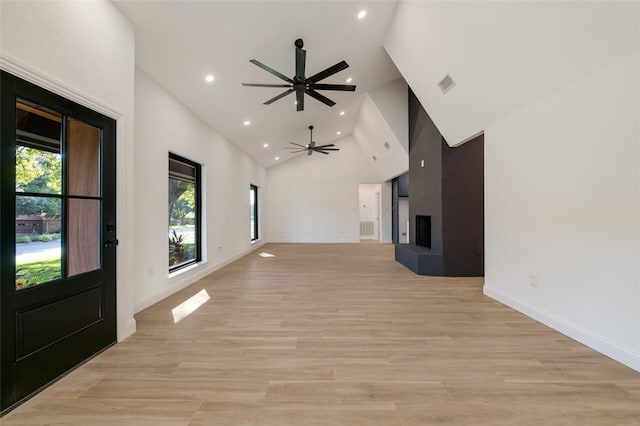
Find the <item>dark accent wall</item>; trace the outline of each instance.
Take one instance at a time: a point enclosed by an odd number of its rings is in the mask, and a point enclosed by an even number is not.
[[[414,246],[416,242],[415,233],[416,226],[415,219],[416,215],[431,216],[432,229],[431,234],[431,252],[436,253],[442,253],[443,244],[442,225],[442,137],[435,125],[411,90],[409,89],[409,214],[410,244]],[[421,166],[424,160],[424,167]]]
[[[401,197],[408,197],[409,195],[409,176],[408,172],[406,172],[396,178],[398,183],[398,196]]]
[[[399,227],[399,197],[406,198],[409,196],[409,174],[407,172],[397,177],[392,179],[392,242],[398,245],[400,232]]]
[[[411,234],[409,244],[396,245],[396,259],[417,273],[428,275],[463,276],[484,276],[484,138],[480,136],[457,147],[451,148],[443,139],[436,126],[411,90],[409,88],[409,209]],[[416,244],[416,216],[431,216],[431,249]]]
[[[464,276],[484,276],[484,135],[481,135],[457,147],[451,149],[443,139],[443,167],[442,188],[443,224],[444,270],[447,275]]]
[[[398,210],[399,206],[398,198],[399,184],[397,176],[396,178],[392,179],[392,239],[392,243],[397,244],[399,243],[399,230],[398,228],[399,214]]]

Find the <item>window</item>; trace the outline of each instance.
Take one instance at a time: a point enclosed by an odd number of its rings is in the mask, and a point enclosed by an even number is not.
[[[258,224],[258,187],[254,185],[250,185],[250,223],[251,229],[250,233],[251,237],[251,241],[255,241],[259,239]]]
[[[168,246],[169,252],[169,271],[171,272],[183,267],[201,261],[201,166],[196,163],[171,153],[169,153],[169,176],[168,183],[169,195],[168,202],[169,224]]]

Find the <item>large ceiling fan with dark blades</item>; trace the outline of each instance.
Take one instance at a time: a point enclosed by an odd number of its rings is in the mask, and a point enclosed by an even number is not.
[[[243,86],[258,87],[287,88],[286,90],[278,95],[264,102],[266,106],[294,92],[296,93],[296,107],[297,111],[304,111],[304,93],[331,107],[336,103],[318,92],[318,90],[351,91],[355,91],[356,85],[330,84],[323,84],[319,82],[349,67],[349,66],[344,60],[324,70],[309,77],[305,77],[306,51],[301,48],[304,46],[302,38],[295,41],[295,74],[293,78],[290,78],[255,59],[251,59],[250,62],[288,83],[286,84],[270,84],[242,83]]]
[[[318,152],[327,155],[329,154],[329,151],[339,151],[339,148],[335,148],[335,144],[316,145],[316,143],[313,139],[312,134],[313,130],[313,126],[309,126],[310,134],[310,142],[307,146],[291,142],[290,143],[295,147],[285,147],[285,149],[290,149],[292,153],[297,153],[307,151],[309,157],[314,152]]]

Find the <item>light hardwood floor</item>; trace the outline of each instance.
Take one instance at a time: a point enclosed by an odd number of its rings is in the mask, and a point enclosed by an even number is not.
[[[640,374],[482,295],[482,278],[440,278],[417,276],[393,260],[393,246],[367,243],[344,245],[270,244],[136,315],[138,333],[95,358],[0,420],[3,425],[231,425],[235,426],[320,425],[412,426],[436,424],[463,425],[640,425]],[[175,325],[171,309],[204,289],[211,299]],[[258,257],[261,251],[275,254],[273,258]]]

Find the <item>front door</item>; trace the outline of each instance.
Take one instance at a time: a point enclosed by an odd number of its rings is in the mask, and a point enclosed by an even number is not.
[[[2,71],[1,77],[0,136],[0,307],[1,325],[0,376],[1,388],[0,409],[3,413],[116,341],[116,318],[115,157],[115,121]]]

